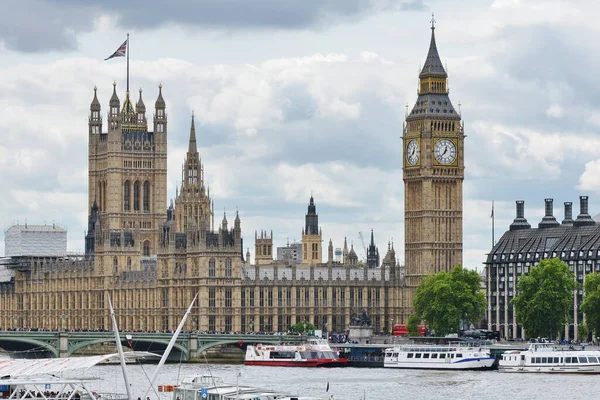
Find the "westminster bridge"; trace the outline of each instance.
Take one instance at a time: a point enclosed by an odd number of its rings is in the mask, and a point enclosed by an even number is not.
[[[102,345],[114,345],[115,337],[113,331],[101,332],[51,331],[0,331],[0,347],[16,358],[69,357],[75,353],[82,354],[94,354],[94,347]],[[231,345],[244,349],[247,344],[261,343],[275,344],[284,342],[289,343],[300,343],[306,338],[299,335],[238,334],[180,333],[169,357],[169,361],[187,361],[192,358],[198,358],[205,351],[213,347]],[[162,354],[167,347],[174,333],[136,332],[119,332],[122,345],[137,351],[145,351]]]

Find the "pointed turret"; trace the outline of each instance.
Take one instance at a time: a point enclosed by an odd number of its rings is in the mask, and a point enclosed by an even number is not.
[[[225,231],[227,230],[228,222],[226,216],[226,212],[224,212],[224,216],[222,221],[222,225],[221,227],[223,231]]]
[[[146,108],[142,98],[142,90],[140,87],[139,92],[139,99],[137,103],[136,104],[136,111],[139,115],[139,113],[144,113],[145,115],[146,109]]]
[[[333,256],[334,252],[333,248],[332,239],[330,238],[328,249],[328,262],[330,265],[333,261]]]
[[[190,130],[189,143],[188,152],[189,154],[193,154],[197,153],[197,147],[195,129],[194,114],[192,113],[191,125]]]
[[[113,82],[113,93],[110,99],[109,104],[112,110],[112,107],[117,107],[118,110],[120,107],[120,101],[116,92],[116,82]]]
[[[157,110],[160,109],[165,109],[166,105],[162,95],[162,84],[159,84],[159,93],[157,99],[155,103],[155,107]]]
[[[90,107],[90,111],[99,111],[101,110],[101,106],[99,100],[98,102],[97,93],[97,88],[98,87],[94,86],[94,97],[91,103]]]
[[[97,88],[95,85],[94,90],[94,96],[90,106],[89,129],[89,134],[100,134],[102,128],[101,107],[100,103],[97,97]]]
[[[374,234],[372,229],[371,234],[371,241],[368,248],[367,249],[367,266],[370,268],[375,268],[379,266],[379,254],[378,249],[375,245],[374,238]]]
[[[251,260],[251,255],[249,249],[250,248],[247,248],[246,257],[246,263],[250,264]]]
[[[431,36],[430,45],[426,60],[420,73],[419,78],[437,77],[438,78],[447,78],[447,74],[442,64],[437,48],[435,38],[435,20],[432,15],[431,26]]]

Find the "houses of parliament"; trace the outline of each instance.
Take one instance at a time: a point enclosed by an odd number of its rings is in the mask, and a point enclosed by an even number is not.
[[[184,329],[200,331],[286,331],[296,323],[305,322],[333,332],[344,332],[348,327],[352,315],[367,311],[375,332],[389,330],[392,324],[406,322],[411,313],[415,289],[423,276],[451,268],[462,261],[462,185],[464,174],[464,136],[461,118],[448,98],[447,74],[439,57],[432,23],[429,51],[419,77],[418,98],[403,127],[402,141],[405,218],[405,265],[398,264],[393,243],[388,243],[381,261],[372,231],[365,262],[360,261],[353,248],[344,243],[343,261],[334,260],[333,241],[323,244],[325,227],[320,226],[317,210],[318,199],[309,198],[302,232],[300,260],[274,260],[273,233],[255,233],[255,259],[253,264],[242,235],[242,215],[216,215],[204,173],[204,166],[198,147],[193,114],[190,123],[188,147],[181,173],[181,183],[174,200],[167,203],[167,153],[169,122],[161,85],[150,118],[140,89],[139,96],[126,92],[122,104],[114,83],[105,121],[95,87],[90,109],[88,138],[89,184],[88,203],[89,219],[85,242],[85,254],[64,256],[24,255],[9,257],[2,264],[4,278],[0,284],[0,327],[56,329],[110,329],[109,297],[116,308],[119,327],[126,330],[166,331],[175,329],[195,295],[199,294]]]

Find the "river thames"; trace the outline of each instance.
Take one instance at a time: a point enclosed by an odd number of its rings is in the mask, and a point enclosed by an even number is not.
[[[184,376],[209,374],[222,377],[226,382],[235,384],[238,374],[239,384],[249,385],[282,391],[292,394],[328,397],[333,394],[335,400],[352,400],[367,399],[371,400],[422,399],[496,399],[500,400],[517,399],[590,399],[598,397],[600,377],[591,375],[506,374],[497,371],[465,372],[404,370],[376,368],[341,368],[321,369],[232,365],[207,364],[166,364],[154,385],[155,392],[151,392],[150,399],[170,400],[172,393],[157,393],[157,385],[176,385]],[[125,392],[120,365],[101,365],[89,369],[86,374],[102,379],[89,385],[99,392]],[[144,394],[156,365],[146,364],[142,365],[128,365],[129,377],[134,399]],[[329,392],[325,391],[329,382]]]

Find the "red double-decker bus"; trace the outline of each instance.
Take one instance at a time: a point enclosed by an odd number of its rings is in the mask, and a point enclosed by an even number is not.
[[[396,336],[408,336],[409,332],[405,324],[395,324],[393,327],[393,335]],[[418,328],[419,336],[425,336],[427,332],[427,326],[423,324],[419,325],[418,324]]]

